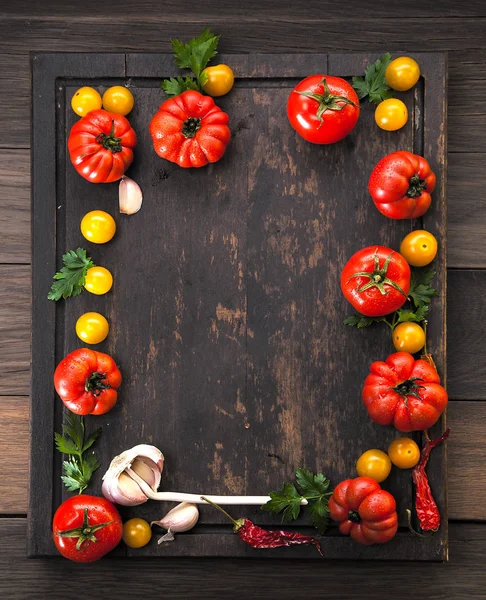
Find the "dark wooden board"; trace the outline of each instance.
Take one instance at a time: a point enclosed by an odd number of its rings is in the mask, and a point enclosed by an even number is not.
[[[153,151],[146,126],[163,98],[158,85],[161,78],[176,73],[171,56],[157,54],[33,54],[34,79],[33,200],[33,322],[32,441],[29,552],[33,556],[55,554],[48,532],[53,511],[66,495],[59,482],[61,458],[52,452],[52,432],[60,428],[63,407],[51,388],[54,366],[66,353],[81,345],[74,332],[75,319],[88,309],[105,313],[112,327],[107,341],[98,346],[115,357],[125,375],[120,401],[108,415],[87,420],[105,429],[97,447],[102,464],[91,489],[98,491],[101,477],[113,455],[140,442],[150,442],[160,447],[168,459],[162,488],[228,494],[264,494],[291,477],[297,465],[325,471],[335,483],[354,473],[354,461],[365,448],[386,446],[397,433],[371,423],[360,401],[360,389],[371,360],[383,358],[390,352],[389,333],[381,329],[361,333],[340,324],[349,309],[339,291],[339,272],[350,255],[362,246],[379,243],[395,247],[414,224],[387,220],[376,212],[365,190],[370,171],[380,157],[398,148],[425,152],[440,180],[432,209],[422,224],[439,236],[438,285],[440,293],[430,325],[429,345],[445,378],[445,60],[442,54],[417,54],[424,76],[415,90],[402,95],[412,116],[407,127],[395,133],[380,132],[373,123],[373,106],[363,105],[359,126],[343,143],[328,147],[313,147],[296,136],[284,115],[288,93],[298,80],[315,71],[350,77],[361,72],[374,55],[232,55],[220,58],[233,66],[238,79],[233,93],[217,102],[231,115],[233,135],[230,150],[220,162],[205,169],[187,171],[159,159]],[[78,176],[66,158],[66,133],[76,120],[68,102],[79,85],[107,86],[117,82],[130,84],[137,101],[130,119],[140,137],[130,174],[145,190],[142,211],[131,218],[117,216],[117,184],[93,186]],[[96,263],[110,267],[116,283],[112,292],[99,298],[86,294],[55,306],[44,298],[64,251],[84,244]],[[199,526],[166,549],[151,545],[127,554],[139,556],[249,556],[260,554],[238,542],[217,512],[203,506]],[[446,524],[435,537],[421,541],[402,530],[390,544],[364,549],[333,532],[321,540],[326,556],[336,558],[442,560],[448,557]],[[117,236],[108,245],[92,246],[81,237],[77,224],[88,209],[105,208],[117,218]],[[439,449],[431,460],[430,477],[441,511],[446,516],[445,448]],[[409,473],[393,473],[386,485],[399,498],[400,524],[405,526],[405,509],[414,502]],[[168,507],[149,504],[121,512],[153,520]],[[267,551],[263,556],[313,556],[312,550]],[[252,507],[244,511],[260,523],[276,523]],[[46,230],[56,234],[46,244]],[[296,527],[309,531],[304,520]]]

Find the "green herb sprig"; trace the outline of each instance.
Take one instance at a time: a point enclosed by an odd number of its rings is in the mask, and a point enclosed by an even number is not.
[[[298,468],[296,472],[296,483],[284,483],[280,491],[268,493],[271,499],[260,508],[275,515],[282,513],[282,522],[286,523],[298,518],[301,508],[301,502],[304,498],[309,502],[305,508],[307,510],[312,523],[320,533],[325,533],[329,523],[329,498],[332,494],[328,489],[331,481],[321,473],[315,475],[309,470]]]
[[[176,96],[187,90],[196,90],[202,92],[203,87],[207,80],[207,74],[203,72],[210,60],[217,55],[217,48],[219,40],[221,36],[213,34],[209,28],[205,28],[199,36],[186,43],[176,39],[171,40],[172,49],[174,54],[177,66],[182,69],[188,69],[193,73],[194,77],[190,75],[174,77],[165,80],[161,83],[161,87],[169,97]]]
[[[63,434],[55,433],[55,444],[58,451],[69,456],[68,460],[63,461],[63,474],[61,477],[62,481],[69,491],[79,491],[80,494],[88,487],[92,474],[99,468],[100,464],[95,453],[92,450],[89,454],[85,454],[91,447],[101,434],[102,430],[100,427],[85,439],[85,429],[83,417],[70,413],[65,416],[62,426]]]
[[[393,97],[393,95],[385,79],[385,72],[392,59],[391,54],[387,53],[375,62],[366,68],[364,77],[352,77],[352,85],[356,92],[360,100],[367,97],[371,103],[378,104],[384,100]]]
[[[86,279],[87,270],[95,266],[90,257],[87,257],[85,248],[78,248],[75,250],[71,250],[62,256],[63,266],[53,277],[54,281],[48,294],[48,299],[56,301],[73,296],[76,296],[82,293]]]

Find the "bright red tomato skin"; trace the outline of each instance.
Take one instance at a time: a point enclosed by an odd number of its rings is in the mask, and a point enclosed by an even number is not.
[[[436,184],[436,177],[425,158],[406,151],[399,151],[387,155],[378,162],[371,174],[368,186],[370,194],[377,209],[387,217],[394,219],[418,218],[426,213],[431,203],[431,193],[434,189]]]
[[[115,506],[109,501],[102,497],[83,495],[71,496],[61,504],[54,515],[52,529],[54,542],[58,550],[64,557],[76,562],[88,563],[96,561],[116,547],[122,538],[123,527],[121,518]],[[80,550],[76,549],[77,538],[59,537],[59,532],[77,528],[83,526],[84,512],[88,508],[88,521],[90,526],[115,521],[93,533],[98,541],[89,543],[85,542]]]
[[[101,415],[112,409],[117,400],[117,389],[121,386],[122,376],[113,359],[108,355],[91,349],[81,348],[70,353],[59,363],[54,374],[54,381],[55,389],[65,405],[72,412],[79,415]],[[95,378],[94,385],[91,390],[86,390],[87,383],[95,373],[103,375]]]
[[[370,246],[355,253],[346,264],[341,275],[341,289],[345,297],[356,310],[366,316],[375,317],[384,316],[395,311],[405,303],[410,287],[410,279],[411,273],[409,265],[401,255],[389,248],[381,246]],[[388,283],[384,283],[384,288],[387,294],[383,295],[377,287],[372,287],[362,292],[357,291],[370,282],[370,278],[362,276],[352,277],[357,273],[365,272],[374,273],[375,255],[379,261],[379,267],[383,268],[387,259],[392,256],[386,272],[386,277],[397,284],[404,293],[403,294]]]
[[[362,398],[370,417],[377,423],[381,425],[394,425],[399,431],[406,432],[428,429],[436,423],[447,406],[448,400],[447,392],[440,384],[440,378],[435,367],[425,360],[415,360],[411,353],[399,352],[388,356],[385,362],[379,361],[372,363],[369,374],[366,378],[362,392]],[[416,382],[420,388],[413,385],[414,378],[418,378]],[[412,380],[411,384],[407,383]]]
[[[68,140],[68,149],[73,166],[80,175],[89,181],[95,183],[107,183],[119,180],[133,161],[133,149],[136,145],[137,140],[135,132],[131,127],[128,121],[124,116],[99,109],[90,112],[74,124],[70,132]],[[111,134],[118,140],[112,143],[108,141]],[[104,144],[112,148],[105,147]]]
[[[371,545],[377,543],[386,543],[394,537],[398,529],[398,520],[395,500],[389,492],[382,490],[380,484],[368,477],[358,477],[343,481],[337,485],[329,502],[330,517],[339,523],[339,530],[345,535],[349,535],[358,543],[365,545]]]
[[[330,144],[340,141],[350,133],[357,123],[360,112],[358,96],[350,84],[342,78],[318,74],[307,77],[298,84],[290,94],[287,106],[287,114],[292,127],[306,140],[315,144]],[[340,110],[327,110],[322,113],[322,122],[318,117],[319,102],[298,92],[312,93],[320,95],[324,93],[324,78],[332,95],[345,97],[355,105],[339,102],[339,106],[345,106]]]
[[[184,168],[195,167],[201,167],[219,160],[224,154],[231,137],[228,115],[215,105],[214,100],[209,96],[205,96],[194,90],[188,90],[179,95],[164,101],[152,119],[150,125],[150,132],[156,153],[161,157],[175,163]],[[189,128],[193,125],[198,128],[193,131]]]

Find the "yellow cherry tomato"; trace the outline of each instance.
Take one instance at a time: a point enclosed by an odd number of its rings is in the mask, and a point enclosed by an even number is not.
[[[99,313],[95,312],[87,312],[79,317],[76,323],[76,333],[82,341],[88,344],[98,344],[105,340],[109,332],[109,324],[105,317]]]
[[[134,103],[134,98],[130,90],[123,86],[113,86],[106,90],[103,95],[102,101],[104,110],[118,114],[126,115],[133,109]]]
[[[80,116],[85,116],[89,111],[100,109],[102,106],[102,100],[98,91],[91,87],[82,87],[75,92],[71,100],[72,109]]]
[[[116,225],[115,221],[111,215],[101,210],[94,210],[86,214],[83,218],[80,226],[82,234],[87,240],[93,243],[100,244],[106,243],[112,239],[116,231]]]
[[[396,98],[391,98],[381,102],[377,107],[375,111],[375,123],[382,129],[388,131],[395,131],[401,128],[406,124],[408,117],[408,113],[406,105],[400,100]]]
[[[416,230],[409,233],[402,241],[400,247],[400,253],[411,266],[420,267],[426,266],[433,261],[436,256],[438,249],[438,243],[434,235],[427,231],[423,230]]]
[[[405,91],[411,89],[417,82],[420,76],[420,68],[418,64],[413,58],[402,56],[393,60],[388,66],[385,72],[385,78],[388,85],[393,89],[399,91]]]
[[[388,448],[388,454],[393,464],[399,468],[404,469],[408,469],[414,467],[418,462],[420,458],[420,450],[417,444],[412,438],[402,437],[393,441]]]
[[[234,82],[234,74],[231,68],[228,65],[220,64],[219,65],[208,67],[203,70],[203,73],[207,74],[208,78],[206,82],[203,86],[204,91],[211,96],[215,97],[225,95],[232,89]]]
[[[108,269],[98,266],[88,269],[86,275],[84,287],[89,292],[96,295],[102,295],[107,293],[111,288],[113,284],[113,278],[111,273]]]
[[[392,335],[394,347],[398,351],[414,354],[420,351],[425,346],[426,337],[424,329],[417,323],[411,322],[404,322],[396,326],[393,331]]]
[[[385,480],[391,472],[391,461],[389,456],[383,451],[376,449],[370,449],[362,454],[359,458],[356,464],[356,469],[359,476],[372,478],[379,483]]]
[[[127,546],[131,548],[140,548],[148,544],[152,536],[152,531],[148,522],[140,518],[133,518],[124,523],[122,539]]]

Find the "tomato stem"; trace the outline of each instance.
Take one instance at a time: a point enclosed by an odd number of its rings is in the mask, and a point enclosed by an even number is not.
[[[96,395],[99,395],[102,390],[108,389],[112,388],[106,379],[106,373],[103,373],[95,371],[86,379],[85,386],[85,392],[91,392]]]
[[[380,269],[378,253],[375,251],[374,260],[374,270],[371,272],[359,272],[352,275],[348,280],[348,283],[352,278],[359,277],[367,278],[369,279],[368,283],[364,284],[361,288],[357,287],[357,292],[361,293],[373,287],[377,287],[382,295],[386,295],[390,292],[384,289],[384,283],[392,287],[406,297],[407,296],[400,286],[395,282],[391,280],[386,276],[393,253],[393,252],[387,257],[382,267]]]
[[[193,138],[196,134],[196,132],[200,129],[201,125],[201,118],[196,118],[190,117],[183,122],[182,133],[186,138]]]
[[[84,508],[83,524],[79,527],[68,530],[56,532],[58,536],[64,538],[78,538],[76,545],[76,550],[81,551],[85,541],[88,546],[90,542],[98,542],[97,537],[93,534],[97,531],[115,522],[114,520],[94,525],[89,525],[88,508]]]
[[[350,510],[348,514],[348,519],[354,523],[359,523],[361,522],[361,518],[357,510]]]
[[[114,133],[115,127],[115,122],[113,119],[110,134],[108,135],[102,132],[96,137],[96,141],[104,147],[104,148],[109,150],[113,153],[117,153],[122,151],[121,138],[115,137]]]
[[[410,178],[409,183],[410,186],[405,196],[412,198],[416,198],[422,195],[423,191],[427,188],[427,181],[423,179],[420,179],[419,175],[415,174]]]
[[[324,93],[322,94],[295,90],[295,92],[306,97],[311,98],[317,101],[319,105],[316,115],[322,125],[323,121],[322,116],[327,110],[340,111],[344,109],[348,105],[356,106],[357,105],[348,98],[344,96],[339,96],[331,94],[329,87],[325,78],[323,78],[321,82],[324,87]]]

